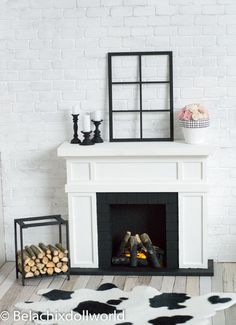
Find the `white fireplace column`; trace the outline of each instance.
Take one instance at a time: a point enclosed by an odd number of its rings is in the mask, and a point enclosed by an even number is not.
[[[71,257],[71,265],[75,268],[97,268],[99,265],[98,256],[97,213],[96,192],[178,192],[179,224],[179,268],[200,268],[204,269],[208,267],[207,244],[207,179],[206,160],[211,151],[211,147],[204,145],[191,145],[179,142],[104,143],[88,147],[70,144],[66,141],[58,149],[58,156],[66,159],[67,181],[65,188],[68,195]]]

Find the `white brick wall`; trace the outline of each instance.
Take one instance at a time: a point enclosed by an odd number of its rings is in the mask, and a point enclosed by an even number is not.
[[[8,259],[13,259],[13,218],[31,215],[43,215],[56,213],[67,214],[67,203],[64,191],[65,177],[65,163],[56,157],[56,148],[60,142],[70,138],[72,133],[70,112],[73,105],[79,105],[82,111],[92,111],[98,108],[108,110],[107,95],[106,52],[111,51],[154,50],[172,50],[174,54],[175,94],[175,109],[179,108],[185,104],[197,101],[204,103],[210,110],[212,120],[209,139],[218,148],[209,162],[209,175],[211,186],[209,205],[209,238],[210,256],[221,261],[236,261],[236,106],[236,0],[68,0],[5,0],[0,3],[0,137],[2,159],[3,197],[7,253]],[[176,127],[176,138],[181,134]],[[107,121],[103,132],[107,134]]]

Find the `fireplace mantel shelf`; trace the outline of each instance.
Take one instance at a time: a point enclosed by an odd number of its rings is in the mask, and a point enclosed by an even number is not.
[[[83,146],[72,144],[65,142],[60,145],[57,152],[59,157],[143,157],[178,156],[200,156],[205,157],[211,154],[214,148],[210,145],[192,145],[179,141],[175,141],[173,142],[124,142],[105,142],[101,144],[97,144],[93,146]]]

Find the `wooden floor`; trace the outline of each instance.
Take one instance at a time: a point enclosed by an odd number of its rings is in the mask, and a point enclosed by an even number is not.
[[[25,287],[21,287],[21,282],[15,280],[15,272],[14,263],[8,261],[0,270],[0,312],[4,310],[13,311],[15,302],[30,300],[39,300],[40,298],[37,294],[37,290],[44,288],[53,288],[69,290],[81,288],[85,288],[96,289],[101,283],[112,282],[120,288],[128,291],[137,285],[150,285],[163,292],[185,292],[192,296],[204,294],[210,292],[236,292],[236,263],[219,263],[215,264],[215,275],[213,278],[207,277],[165,277],[160,276],[156,277],[120,276],[72,276],[70,281],[67,281],[64,276],[59,276],[54,278],[34,279],[28,280]],[[236,325],[236,306],[217,314],[212,321],[212,325]],[[4,323],[0,321],[3,324],[28,324],[30,323],[8,321]]]

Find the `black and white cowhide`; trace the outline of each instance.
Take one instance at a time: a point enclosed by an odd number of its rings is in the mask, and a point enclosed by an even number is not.
[[[112,284],[103,284],[97,290],[85,289],[81,289],[73,291],[51,290],[40,290],[39,294],[47,298],[38,302],[27,302],[17,303],[16,307],[23,311],[32,311],[41,315],[45,315],[44,319],[41,323],[65,325],[71,324],[122,325],[176,325],[180,324],[195,325],[205,325],[209,324],[209,318],[215,315],[216,311],[228,308],[236,303],[236,294],[232,293],[213,293],[202,296],[192,297],[182,293],[162,293],[151,287],[143,286],[138,286],[129,292],[122,291]],[[95,320],[79,320],[81,321],[60,319],[55,322],[50,319],[47,320],[46,313],[69,313],[75,315],[111,315],[115,313],[118,315],[116,319],[106,321],[97,317]]]

